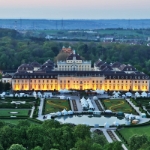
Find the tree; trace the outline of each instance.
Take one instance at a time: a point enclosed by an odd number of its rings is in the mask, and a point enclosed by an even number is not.
[[[85,138],[87,139],[78,139],[78,140],[75,145],[76,149],[79,150],[92,150],[92,140],[89,138]]]
[[[27,149],[22,146],[23,145],[18,144],[15,144],[11,145],[12,146],[8,149],[11,150],[25,150]]]
[[[77,125],[74,130],[74,135],[78,140],[78,138],[83,139],[87,138],[85,137],[90,137],[91,136],[90,127],[85,125],[80,125],[82,124],[78,125]]]
[[[4,83],[4,91],[6,91],[10,90],[11,86],[10,83],[6,82],[8,83]]]
[[[0,143],[0,150],[4,150],[4,149]]]
[[[105,135],[98,135],[98,134],[93,132],[92,134],[92,138],[93,142],[101,145],[102,146],[104,146],[107,142],[105,137],[103,136]]]
[[[43,138],[45,135],[44,131],[42,127],[43,126],[36,125],[32,125],[28,128],[27,132],[28,144],[29,148],[33,148],[38,145],[39,146],[43,146],[44,140],[44,138]]]
[[[105,145],[103,149],[108,150],[123,150],[121,142],[117,142],[119,141],[111,143]]]
[[[39,146],[37,146],[33,149],[31,150],[41,150],[43,149]]]
[[[102,146],[100,144],[94,143],[93,142],[92,149],[93,150],[103,150]]]
[[[131,150],[135,150],[136,149],[137,150],[141,148],[142,146],[143,145],[147,143],[148,141],[148,137],[145,135],[134,135],[130,138],[129,143],[129,147]]]
[[[0,91],[4,90],[3,89],[3,84],[4,83],[0,82]]]
[[[66,59],[69,55],[68,54],[64,52],[60,52],[55,58],[55,61],[65,61]]]

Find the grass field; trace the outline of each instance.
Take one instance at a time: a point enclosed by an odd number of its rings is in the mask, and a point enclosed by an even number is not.
[[[144,126],[142,127],[138,127],[126,128],[119,130],[119,131],[128,142],[130,138],[131,137],[136,134],[139,135],[144,135],[142,134],[149,136],[150,136],[149,132],[150,134],[150,126]]]
[[[54,100],[47,100],[45,106],[45,110],[44,114],[52,113],[53,112],[62,111],[63,109],[70,110],[71,109],[69,104],[68,101],[69,100],[52,99]]]
[[[24,121],[26,119],[18,119],[14,118],[12,119],[0,119],[0,121],[4,121],[3,122],[11,124],[16,125],[21,121]],[[39,124],[39,123],[29,120],[27,120],[29,123],[34,124]]]
[[[121,112],[127,113],[131,113],[135,114],[134,108],[133,110],[132,108],[125,100],[119,99],[111,99],[113,100],[107,99],[109,100],[103,100],[104,105],[105,103],[106,108],[114,112],[123,111]]]
[[[28,116],[28,113],[29,109],[0,109],[0,116]],[[9,113],[11,112],[19,112],[17,113]]]

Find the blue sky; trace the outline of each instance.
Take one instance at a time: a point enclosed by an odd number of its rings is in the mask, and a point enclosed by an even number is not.
[[[0,0],[0,18],[20,18],[24,19],[25,18],[31,18],[40,19],[38,18],[47,19],[99,19],[150,19],[150,0]]]

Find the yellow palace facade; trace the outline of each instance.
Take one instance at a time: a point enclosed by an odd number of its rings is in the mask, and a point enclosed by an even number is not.
[[[92,69],[90,61],[83,61],[79,55],[78,56],[74,51],[64,62],[60,61],[55,65],[52,61],[48,60],[42,65],[36,62],[28,64],[22,64],[14,75],[12,79],[12,89],[15,91],[29,91],[33,90],[38,91],[47,91],[64,89],[85,90],[90,89],[94,90],[99,89],[114,91],[130,91],[128,90],[135,91],[149,91],[149,76],[143,73],[138,71],[130,65],[126,65],[116,62],[112,64],[108,64],[99,59],[95,64]]]

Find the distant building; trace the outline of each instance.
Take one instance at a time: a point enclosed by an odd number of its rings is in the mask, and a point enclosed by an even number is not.
[[[106,37],[102,38],[102,41],[105,42],[113,42],[114,40],[114,38],[112,37]]]
[[[12,75],[8,74],[6,74],[2,76],[2,83],[11,83],[12,81]]]
[[[72,48],[71,50],[71,46],[70,45],[67,49],[65,46],[63,46],[61,51],[62,51],[69,54],[73,53]]]
[[[53,36],[48,35],[44,38],[48,40],[49,40],[53,39]]]
[[[57,68],[55,68],[55,71],[92,71],[91,65],[91,61],[86,61],[82,60],[82,58],[78,55],[80,54],[76,54],[74,50],[73,53],[69,55],[67,59],[65,60],[67,61],[57,61]]]

